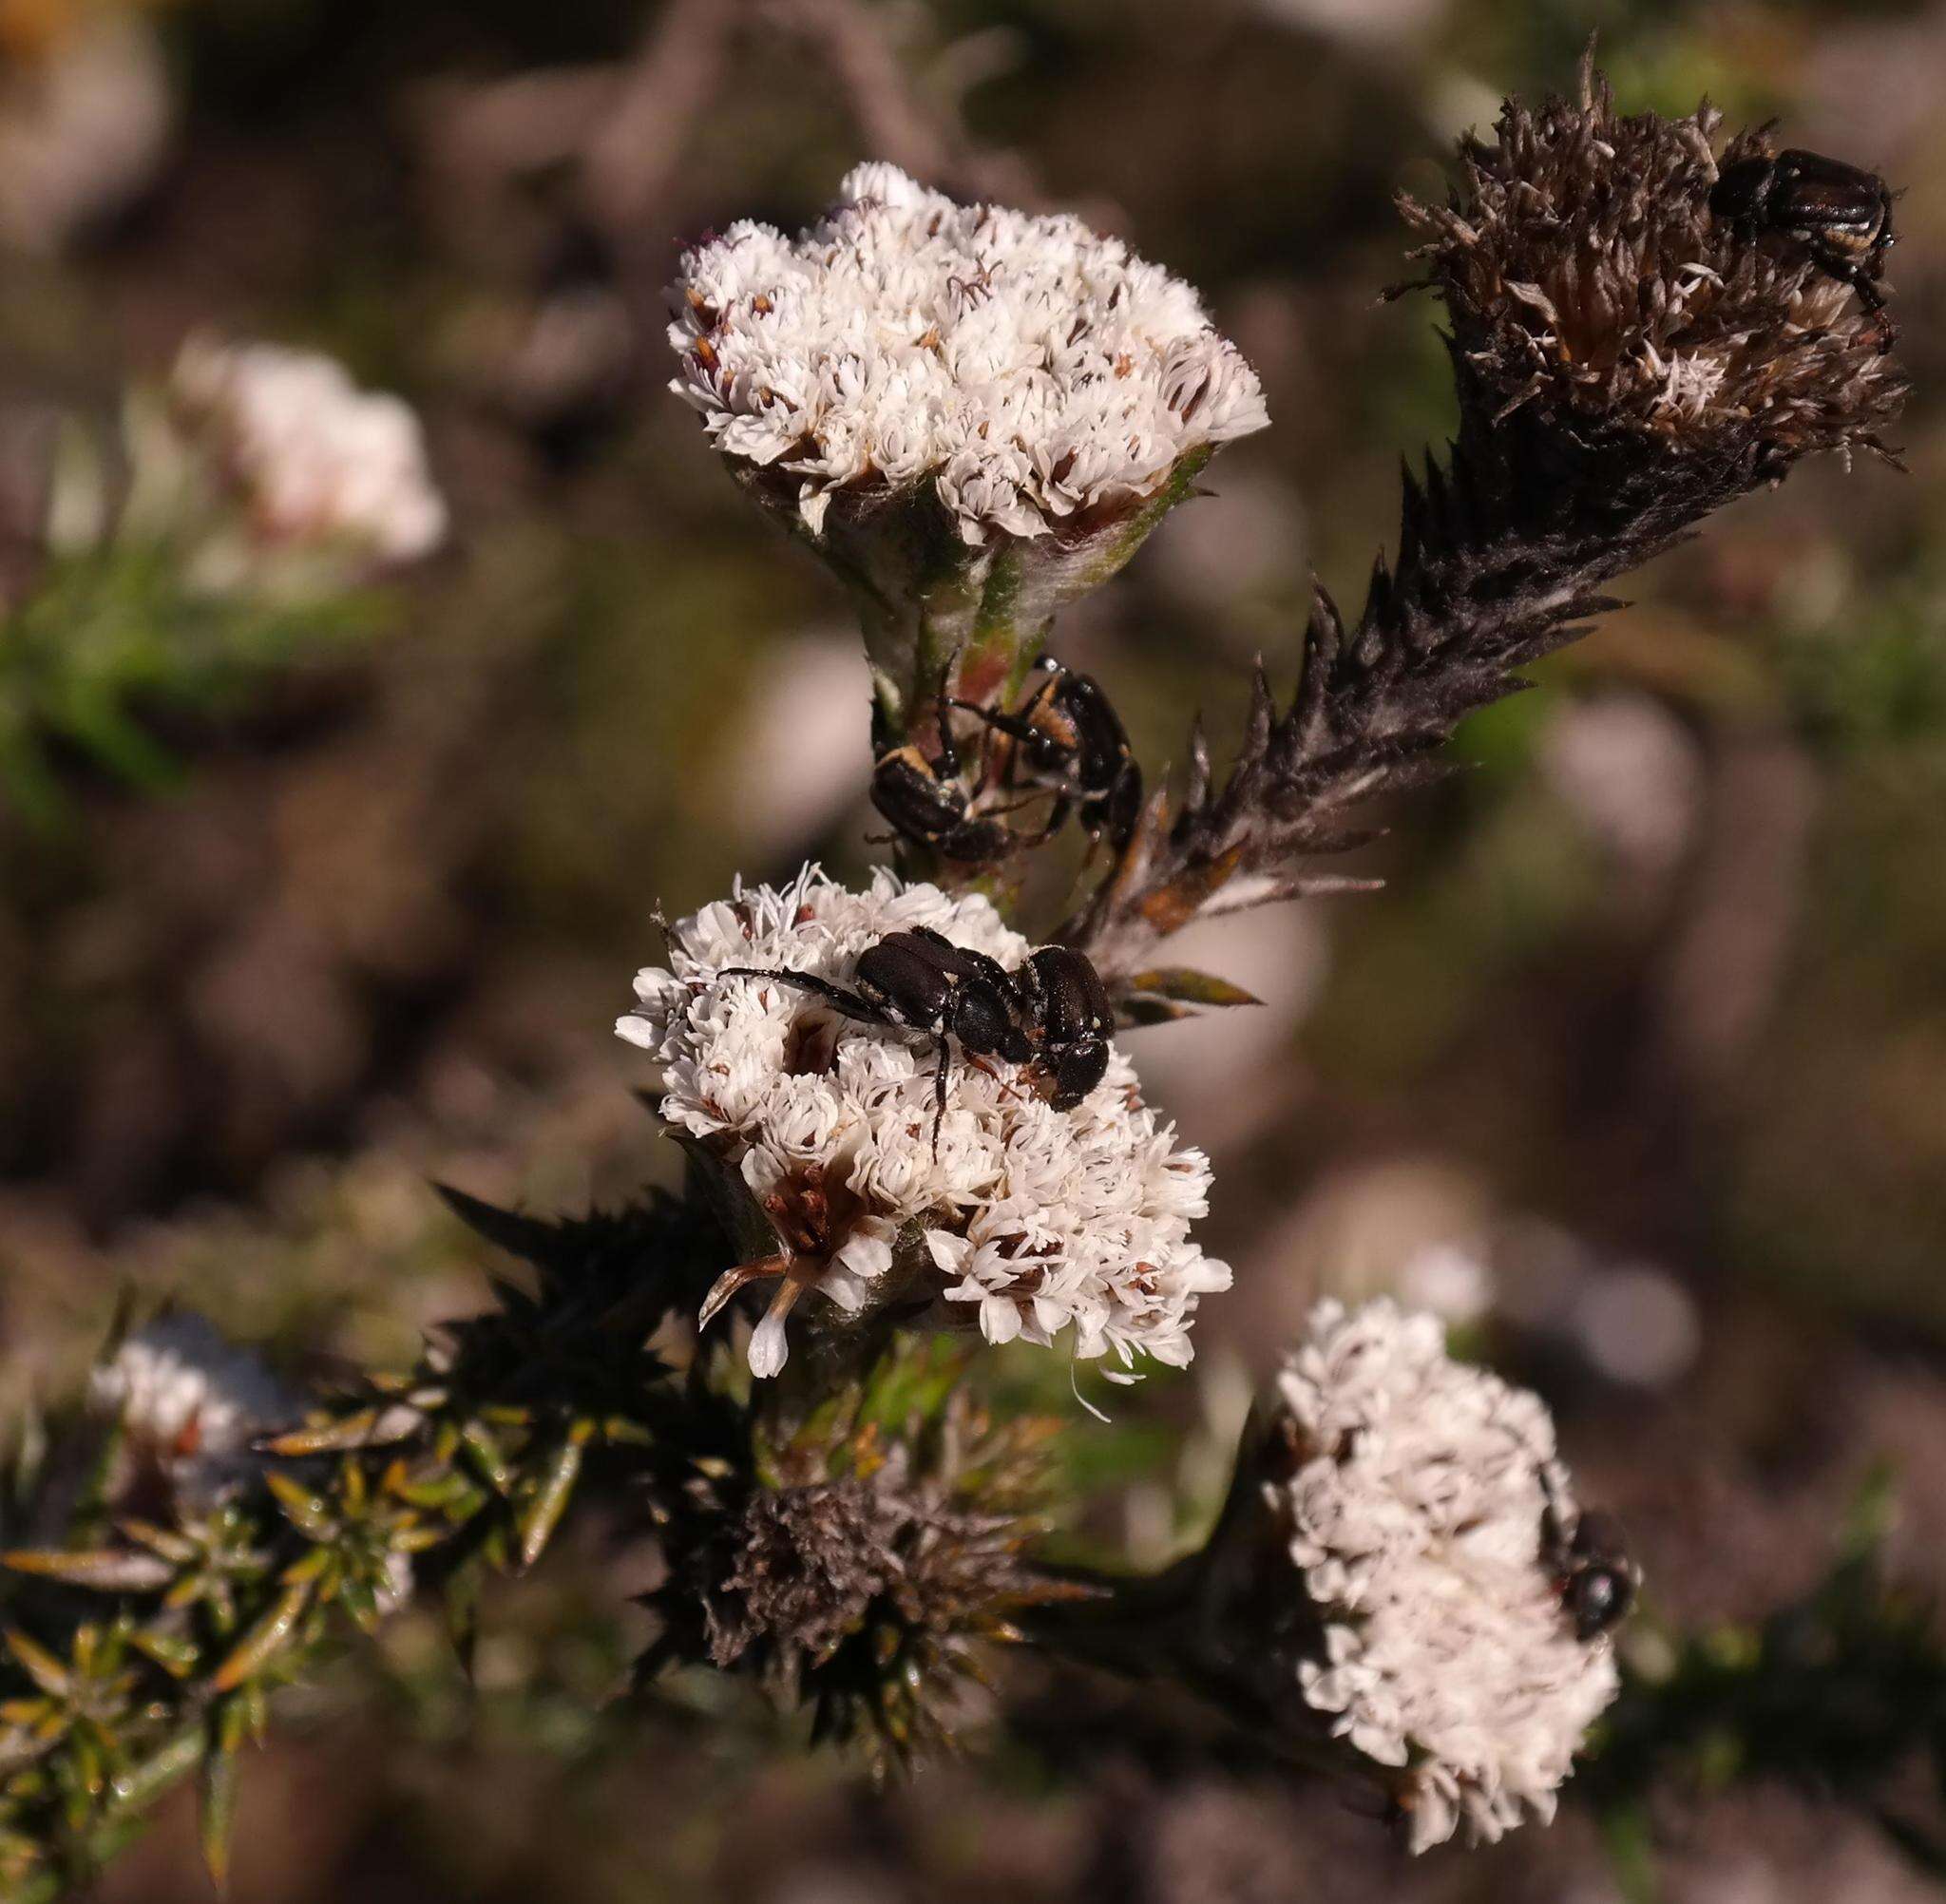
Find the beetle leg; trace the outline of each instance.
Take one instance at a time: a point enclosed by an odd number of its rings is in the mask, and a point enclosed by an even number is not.
[[[936,702],[936,720],[940,745],[937,759],[938,768],[945,778],[956,780],[960,777],[962,765],[951,725],[949,711],[959,705],[946,693],[957,651],[942,670]]]
[[[1039,847],[1053,837],[1065,822],[1074,805],[1073,797],[1065,792],[1055,792],[1047,819],[1040,832],[1029,837],[1025,844],[1030,847]]]
[[[886,1014],[860,995],[813,975],[779,969],[722,967],[717,976],[740,976],[774,980],[811,991],[824,999],[847,1018],[858,1021],[881,1025],[893,1023]]]
[[[1826,273],[1850,286],[1866,311],[1878,320],[1880,354],[1889,353],[1897,337],[1897,329],[1889,314],[1886,299],[1864,263],[1840,256],[1823,245],[1809,247],[1812,257]]]
[[[948,1038],[943,1035],[938,1039],[939,1057],[935,1074],[935,1111],[931,1137],[932,1156],[937,1160],[940,1137],[946,1107],[950,1058],[950,1048]]]
[[[1885,311],[1886,299],[1863,264],[1856,260],[1841,257],[1821,246],[1813,255],[1827,272],[1848,283],[1868,311],[1876,315]]]
[[[1042,737],[1026,717],[1009,714],[956,698],[944,701],[943,706],[971,714],[989,727],[1021,741],[1031,742]]]

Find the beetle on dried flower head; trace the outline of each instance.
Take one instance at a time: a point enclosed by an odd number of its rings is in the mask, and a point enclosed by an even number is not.
[[[1865,308],[1879,319],[1881,353],[1891,351],[1897,333],[1877,281],[1882,276],[1883,254],[1897,241],[1892,221],[1892,193],[1881,177],[1848,163],[1796,147],[1776,154],[1758,153],[1726,163],[1709,197],[1711,214],[1728,219],[1749,242],[1769,231],[1798,239],[1823,272],[1851,286]]]

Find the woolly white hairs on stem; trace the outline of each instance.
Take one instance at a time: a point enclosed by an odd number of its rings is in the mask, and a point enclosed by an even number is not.
[[[885,163],[866,163],[844,179],[837,206],[795,239],[748,220],[682,257],[669,336],[683,364],[671,387],[700,411],[716,448],[790,485],[805,525],[819,534],[834,491],[903,491],[928,480],[966,543],[983,545],[997,534],[1032,539],[1102,505],[1131,505],[1155,492],[1184,456],[1262,428],[1269,421],[1256,373],[1211,327],[1193,288],[1069,217],[1035,217],[991,205],[962,206]]]
[[[1325,1660],[1299,1668],[1304,1696],[1354,1748],[1381,1765],[1398,1767],[1415,1851],[1447,1839],[1463,1823],[1473,1839],[1494,1840],[1530,1815],[1546,1820],[1586,1731],[1618,1689],[1609,1640],[1577,1640],[1543,1552],[1544,1471],[1571,1525],[1574,1508],[1555,1456],[1552,1420],[1537,1397],[1446,1357],[1441,1325],[1430,1315],[1406,1316],[1383,1299],[1354,1311],[1327,1301],[1314,1310],[1306,1340],[1286,1364],[1279,1390],[1302,1465],[1269,1493],[1289,1530],[1289,1553],[1325,1625]]]
[[[448,510],[429,475],[421,424],[411,409],[396,396],[359,390],[341,365],[327,356],[265,343],[228,345],[194,338],[184,346],[170,379],[171,403],[192,428],[206,439],[241,498],[255,533],[273,544],[347,542],[385,563],[408,562],[431,553],[447,533]]]
[[[773,1375],[785,1360],[784,1317],[805,1288],[855,1313],[895,1266],[895,1246],[937,1295],[997,1343],[1019,1338],[1045,1345],[1071,1327],[1078,1358],[1114,1356],[1126,1370],[1139,1354],[1177,1366],[1191,1361],[1190,1325],[1200,1296],[1229,1287],[1230,1271],[1189,1240],[1190,1223],[1206,1211],[1210,1168],[1141,1102],[1133,1066],[1116,1051],[1102,1082],[1071,1113],[1053,1110],[1021,1075],[991,1075],[954,1054],[950,1095],[935,1157],[932,1141],[934,1052],[930,1038],[842,1019],[815,995],[775,981],[718,976],[729,965],[797,969],[849,987],[859,953],[888,933],[925,925],[1014,969],[1031,949],[982,896],[953,897],[881,871],[862,894],[837,886],[813,866],[787,888],[745,887],[670,928],[668,969],[649,967],[637,978],[638,1010],[618,1021],[620,1035],[654,1053],[663,1065],[662,1116],[712,1148],[759,1199],[783,1197],[812,1177],[830,1228],[817,1251],[755,1266],[786,1279],[750,1350],[754,1372]]]
[[[252,1445],[258,1438],[290,1425],[301,1411],[297,1401],[253,1354],[231,1346],[205,1318],[179,1311],[157,1318],[126,1338],[108,1361],[96,1367],[90,1378],[89,1405],[97,1415],[119,1421],[134,1449],[159,1466],[184,1500],[202,1503],[249,1478],[260,1466]]]

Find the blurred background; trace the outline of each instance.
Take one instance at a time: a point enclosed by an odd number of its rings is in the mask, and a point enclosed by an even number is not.
[[[0,585],[11,609],[33,594],[50,441],[115,408],[197,332],[315,347],[419,409],[455,527],[440,556],[218,691],[179,691],[163,651],[136,701],[143,771],[55,736],[39,799],[0,808],[0,1405],[67,1389],[103,1339],[118,1292],[185,1300],[300,1368],[408,1356],[423,1324],[480,1303],[480,1261],[428,1181],[547,1210],[619,1200],[674,1167],[633,1093],[647,1076],[610,1027],[671,914],[815,855],[842,874],[870,864],[865,676],[839,589],[738,497],[666,383],[663,293],[680,242],[743,215],[800,225],[860,157],[885,157],[955,192],[1074,209],[1193,281],[1263,375],[1274,428],[1218,458],[1211,486],[1060,629],[1061,653],[1105,679],[1153,771],[1184,753],[1186,709],[1234,733],[1255,654],[1288,688],[1312,567],[1347,598],[1395,523],[1399,460],[1451,426],[1435,307],[1377,293],[1410,274],[1391,195],[1440,192],[1441,154],[1506,93],[1566,88],[1591,31],[1625,106],[1687,113],[1700,97],[1908,186],[1889,274],[1918,396],[1902,434],[1909,473],[1812,466],[1627,585],[1634,606],[1460,733],[1453,778],[1400,806],[1362,863],[1387,889],[1250,916],[1181,950],[1263,997],[1262,1010],[1129,1036],[1150,1090],[1216,1160],[1210,1247],[1235,1265],[1235,1293],[1204,1308],[1193,1371],[1116,1395],[1106,1429],[1051,1385],[1091,1507],[1072,1536],[1154,1565],[1199,1531],[1250,1391],[1317,1295],[1396,1289],[1553,1403],[1584,1495],[1620,1510],[1650,1578],[1643,1636],[1746,1623],[1818,1580],[1861,1489],[1890,1484],[1892,1566],[1924,1589],[1946,1585],[1946,439],[1937,310],[1946,276],[1946,8],[1822,0],[188,0],[155,8],[0,0]],[[1408,1864],[1344,1797],[1233,1753],[1198,1725],[1006,1666],[1014,1727],[973,1732],[974,1756],[883,1792],[705,1685],[633,1709],[607,1704],[640,1637],[641,1560],[595,1531],[494,1606],[471,1693],[418,1612],[304,1699],[245,1779],[234,1883],[237,1897],[904,1904],[906,1899],[1240,1904],[1293,1899],[1909,1899],[1937,1888],[1855,1814],[1762,1783],[1666,1793],[1628,1856],[1572,1797],[1556,1827]],[[99,1894],[151,1904],[205,1896],[186,1794]]]

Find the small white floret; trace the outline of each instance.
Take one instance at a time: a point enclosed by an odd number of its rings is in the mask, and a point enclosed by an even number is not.
[[[190,1312],[175,1312],[159,1317],[126,1338],[90,1376],[89,1406],[97,1416],[119,1423],[132,1459],[161,1471],[182,1500],[200,1503],[250,1478],[261,1466],[253,1447],[259,1438],[294,1423],[302,1406],[255,1355],[230,1345],[205,1318]]]

